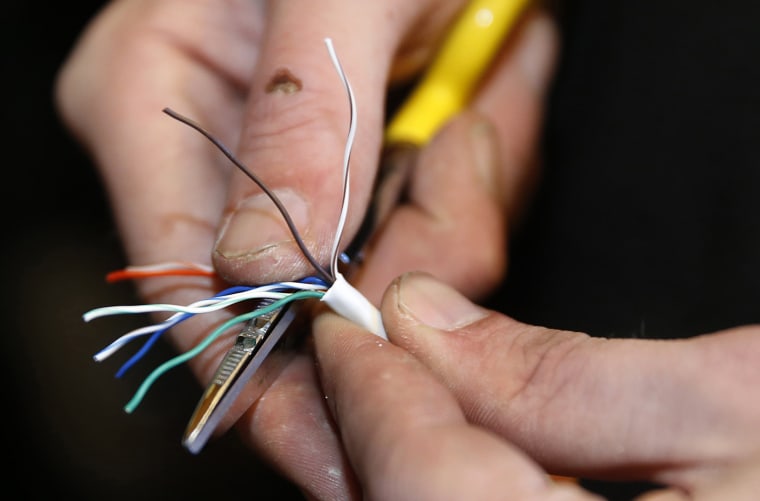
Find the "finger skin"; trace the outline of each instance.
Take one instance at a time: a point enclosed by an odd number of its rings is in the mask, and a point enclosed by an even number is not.
[[[309,499],[339,500],[359,499],[360,490],[344,452],[335,425],[320,388],[312,356],[304,353],[291,363],[273,385],[237,423],[237,429],[246,444],[269,460],[271,464],[300,488]]]
[[[508,40],[473,100],[472,108],[487,118],[495,128],[500,151],[499,175],[496,179],[495,191],[500,194],[512,229],[519,224],[525,206],[530,199],[540,176],[541,160],[537,146],[542,126],[548,91],[554,75],[559,52],[559,36],[556,22],[546,11],[535,6],[527,10],[512,37]]]
[[[469,424],[451,394],[418,361],[402,350],[369,334],[345,320],[328,312],[315,320],[315,344],[321,377],[329,404],[336,418],[347,453],[368,499],[436,499],[504,499],[505,493],[511,499],[530,500],[593,499],[569,484],[555,484],[528,458],[517,449],[484,430]]]
[[[635,501],[689,501],[693,499],[689,495],[678,489],[658,489],[657,491],[653,491],[637,497]]]
[[[423,270],[437,275],[447,282],[475,296],[490,290],[503,275],[506,264],[505,219],[502,205],[493,191],[498,159],[495,130],[482,116],[471,112],[463,114],[443,129],[427,148],[420,152],[408,192],[409,201],[396,208],[365,252],[366,257],[351,280],[373,301],[378,303],[389,282],[407,270]]]
[[[697,485],[690,494],[695,501],[718,501],[722,500],[743,501],[752,501],[757,499],[760,488],[760,453],[735,465],[725,468],[723,472]]]
[[[723,465],[697,481],[693,487],[687,490],[678,488],[672,488],[655,491],[636,498],[636,501],[721,501],[725,500],[738,501],[753,501],[757,498],[760,491],[760,456],[756,455],[744,459],[734,464]]]
[[[223,205],[228,167],[207,140],[162,113],[164,107],[171,106],[207,125],[224,141],[234,141],[236,135],[228,124],[240,121],[240,82],[255,60],[255,45],[259,37],[256,10],[251,2],[236,0],[231,2],[115,2],[108,5],[85,31],[59,73],[56,83],[56,101],[63,119],[90,152],[103,178],[114,208],[114,213],[130,262],[140,264],[181,259],[210,263],[210,249]],[[228,56],[221,59],[222,47],[226,47]],[[204,33],[200,40],[193,38],[196,33]]]
[[[219,2],[169,0],[160,2],[120,1],[109,3],[87,27],[59,72],[56,82],[56,101],[61,117],[91,155],[107,189],[129,265],[154,264],[172,260],[211,264],[210,252],[225,196],[229,165],[203,136],[161,112],[168,105],[208,126],[226,143],[238,136],[229,125],[241,121],[241,84],[252,70],[260,37],[260,12],[247,0]],[[187,304],[211,296],[225,287],[220,281],[207,278],[183,278],[171,277],[136,281],[141,296],[149,302]],[[190,349],[233,315],[224,312],[200,316],[190,325],[184,323],[171,331],[169,338],[181,352]],[[229,334],[188,363],[202,382],[209,381],[230,340]]]
[[[408,350],[435,373],[456,396],[469,419],[492,430],[514,442],[551,471],[560,474],[614,478],[645,478],[689,488],[705,478],[715,464],[731,464],[760,449],[756,427],[760,414],[758,399],[748,399],[760,382],[760,370],[755,362],[760,354],[760,331],[755,327],[740,328],[681,341],[609,340],[589,337],[584,334],[529,326],[472,304],[460,294],[425,275],[408,274],[396,281],[383,302],[382,313],[391,341]]]

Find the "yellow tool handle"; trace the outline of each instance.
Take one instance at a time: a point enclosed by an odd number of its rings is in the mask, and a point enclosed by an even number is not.
[[[386,142],[391,143],[407,143],[419,146],[429,141],[442,125],[465,106],[475,85],[490,63],[506,35],[515,24],[528,0],[472,0],[464,9],[422,80],[386,128]]]

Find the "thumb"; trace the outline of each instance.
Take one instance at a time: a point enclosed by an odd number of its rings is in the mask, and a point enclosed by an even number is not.
[[[390,340],[413,354],[439,377],[456,397],[470,421],[493,430],[525,450],[545,468],[557,474],[630,478],[670,474],[670,478],[689,483],[686,472],[697,464],[717,464],[760,449],[755,428],[760,415],[760,404],[746,398],[760,382],[760,373],[751,354],[760,353],[760,333],[756,327],[744,327],[686,340],[673,341],[593,338],[581,333],[531,326],[473,304],[462,295],[426,274],[405,274],[394,282],[384,297],[382,307],[383,318]]]

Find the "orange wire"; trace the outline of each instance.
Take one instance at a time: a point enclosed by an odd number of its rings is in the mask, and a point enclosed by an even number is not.
[[[152,271],[134,270],[123,269],[111,272],[106,275],[106,282],[113,283],[119,281],[131,279],[152,277],[165,276],[205,276],[210,277],[215,276],[215,272],[206,270],[196,269],[159,270]]]

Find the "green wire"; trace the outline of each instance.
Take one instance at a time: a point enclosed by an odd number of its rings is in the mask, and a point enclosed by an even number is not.
[[[321,298],[325,293],[321,291],[312,291],[308,290],[294,293],[267,306],[242,315],[237,316],[229,320],[216,329],[210,334],[200,343],[190,350],[165,362],[154,370],[144,381],[140,386],[133,397],[124,408],[127,413],[133,412],[143,399],[149,389],[158,378],[169,370],[189,360],[204,350],[225,331],[234,325],[271,312],[293,301],[311,298]]]

